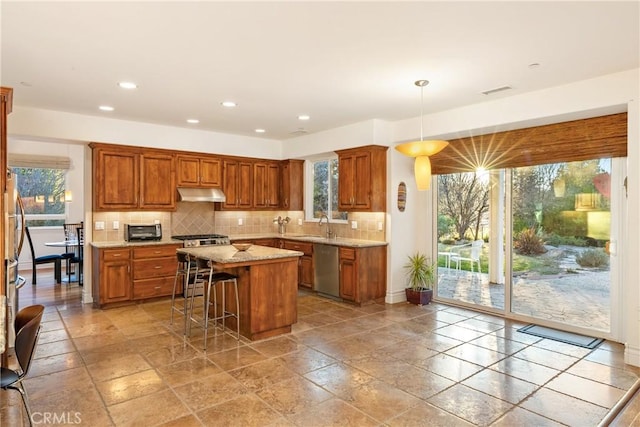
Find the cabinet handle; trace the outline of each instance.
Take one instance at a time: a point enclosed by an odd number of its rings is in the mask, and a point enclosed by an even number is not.
[[[154,269],[160,269],[163,267],[161,266],[154,266]]]
[[[161,289],[161,286],[158,286],[154,287],[154,289],[159,290]]]
[[[156,254],[160,254],[162,252],[157,250],[153,252]]]
[[[122,255],[119,253],[115,254],[112,255],[112,257],[116,258],[114,257],[119,257]]]

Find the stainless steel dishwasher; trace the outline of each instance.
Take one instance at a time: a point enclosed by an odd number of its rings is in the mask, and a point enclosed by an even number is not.
[[[339,255],[338,246],[314,243],[313,254],[315,265],[314,287],[317,292],[335,297],[339,297]]]

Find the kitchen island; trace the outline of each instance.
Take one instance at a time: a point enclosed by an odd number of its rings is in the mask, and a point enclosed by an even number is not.
[[[214,269],[231,273],[238,277],[240,312],[240,334],[251,340],[257,340],[291,332],[291,325],[297,322],[298,257],[302,256],[303,252],[254,245],[245,251],[239,251],[229,245],[208,246],[189,248],[178,248],[177,252],[212,261]],[[227,310],[235,312],[235,303],[232,308],[232,298],[227,298]],[[227,319],[227,325],[232,329],[236,329],[235,318]],[[227,295],[234,295],[230,284],[225,283]]]

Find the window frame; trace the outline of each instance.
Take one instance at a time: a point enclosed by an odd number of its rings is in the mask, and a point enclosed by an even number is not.
[[[318,156],[311,158],[307,158],[305,162],[304,199],[304,218],[305,222],[316,222],[320,220],[320,217],[315,217],[314,214],[314,178],[315,164],[321,162],[338,161],[338,156],[335,154],[327,154],[325,155]],[[343,224],[348,224],[348,219],[338,219],[330,218],[330,223]],[[329,203],[331,203],[332,188],[329,188]],[[333,206],[330,205],[328,207],[330,211]]]

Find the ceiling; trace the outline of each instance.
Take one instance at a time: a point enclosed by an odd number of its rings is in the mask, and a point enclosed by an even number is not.
[[[110,2],[1,2],[1,85],[14,88],[14,106],[31,107],[282,140],[371,119],[393,121],[420,116],[420,89],[413,84],[418,79],[431,80],[424,90],[424,114],[477,103],[639,67],[639,2],[557,2],[553,1],[471,2]],[[118,88],[119,81],[132,81],[139,85],[134,91]],[[513,88],[487,96],[481,92],[504,86]],[[227,99],[237,102],[237,108],[224,108],[219,104]],[[100,104],[115,107],[110,113],[98,110]],[[302,113],[311,116],[306,122],[297,119]],[[201,120],[199,124],[187,124],[189,117]],[[267,131],[256,135],[257,128]]]

